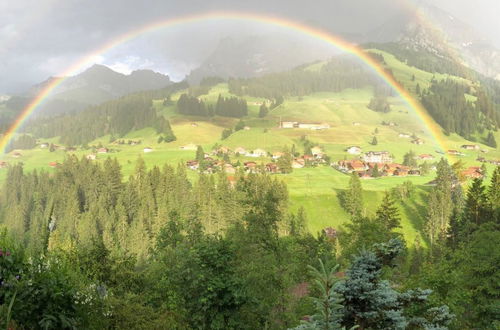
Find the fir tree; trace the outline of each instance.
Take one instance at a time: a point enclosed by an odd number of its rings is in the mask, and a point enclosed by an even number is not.
[[[400,228],[401,227],[400,223],[401,219],[400,218],[399,211],[393,198],[391,193],[386,191],[383,198],[382,203],[379,207],[376,212],[376,221],[382,224],[390,231],[396,228]]]

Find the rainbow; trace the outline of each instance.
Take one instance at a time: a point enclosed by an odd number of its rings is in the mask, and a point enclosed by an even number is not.
[[[58,77],[53,79],[24,109],[4,135],[0,142],[0,147],[3,153],[16,132],[30,116],[55,89],[69,77],[77,73],[83,67],[90,65],[96,57],[109,51],[114,48],[142,35],[162,29],[188,23],[212,20],[242,20],[262,23],[296,31],[328,43],[345,52],[353,55],[370,67],[375,73],[396,91],[409,107],[413,109],[423,122],[441,149],[445,150],[443,135],[440,128],[433,120],[420,103],[407,91],[373,58],[362,49],[328,32],[296,22],[287,19],[255,13],[219,11],[215,11],[163,20],[142,26],[122,35],[89,54],[79,61],[75,63]]]

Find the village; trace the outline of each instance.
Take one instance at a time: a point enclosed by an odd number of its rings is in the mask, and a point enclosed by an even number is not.
[[[424,154],[414,155],[415,162],[411,166],[394,162],[394,156],[388,151],[364,151],[358,146],[350,146],[344,149],[347,155],[352,155],[352,160],[346,158],[333,162],[320,146],[316,145],[302,155],[296,152],[284,151],[277,151],[269,152],[261,148],[249,150],[243,147],[237,147],[233,150],[225,146],[215,145],[210,153],[204,153],[202,159],[198,158],[186,162],[186,167],[191,170],[206,173],[224,172],[228,174],[234,174],[239,171],[246,173],[254,173],[287,174],[293,170],[308,167],[329,166],[345,174],[357,173],[361,179],[371,179],[387,177],[401,177],[426,175],[429,170],[435,170],[436,157],[430,154]],[[91,161],[97,160],[99,156],[120,151],[100,144],[99,145],[86,147],[92,151],[84,157]],[[286,122],[280,121],[281,128],[303,128],[315,130],[330,128],[328,124],[306,124],[295,122]],[[58,150],[69,152],[75,152],[78,148],[40,142],[37,147],[52,152]],[[471,166],[461,171],[462,176],[466,178],[478,178],[483,177],[481,167]],[[120,146],[127,145],[134,146],[142,144],[140,140],[118,140],[111,143]],[[489,152],[476,145],[461,145],[460,149],[485,153]],[[436,149],[436,154],[448,154],[454,156],[466,156],[466,154],[458,150],[451,149],[444,152]],[[479,155],[475,160],[481,163],[488,163],[499,166],[500,160],[488,159]],[[412,144],[423,144],[422,140],[410,134],[399,133],[399,138],[412,138]],[[191,143],[179,147],[180,150],[189,151],[196,151],[200,146]],[[13,158],[20,159],[24,155],[17,149],[9,155]],[[153,147],[145,146],[142,150],[144,154],[154,152]],[[59,163],[51,160],[47,165],[52,168],[59,167]],[[10,163],[6,161],[0,161],[0,169],[7,168]],[[426,169],[422,168],[423,164],[418,165],[417,161],[426,163]]]

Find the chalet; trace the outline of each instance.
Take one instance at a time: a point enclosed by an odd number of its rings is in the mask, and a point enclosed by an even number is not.
[[[424,160],[433,160],[434,158],[434,156],[430,154],[421,154],[417,156],[419,158],[417,159]]]
[[[143,150],[144,153],[149,153],[153,151],[154,150],[150,147],[145,147]]]
[[[250,153],[247,153],[246,156],[251,157],[263,157],[267,156],[267,152],[264,150],[259,148],[254,150]]]
[[[316,146],[312,148],[311,147],[311,152],[313,156],[322,155],[323,153],[322,149],[320,148],[322,147]]]
[[[283,128],[294,128],[298,127],[298,122],[280,122],[280,127]]]
[[[60,164],[56,162],[49,162],[49,163],[48,165],[53,168],[55,168],[59,166]]]
[[[352,125],[355,126],[359,126],[362,124],[358,122],[352,122]]]
[[[326,123],[299,123],[298,126],[298,128],[304,129],[319,130],[329,129],[330,127],[330,125]]]
[[[472,179],[478,178],[482,178],[483,176],[482,172],[480,167],[470,167],[460,173],[467,178],[474,178]]]
[[[241,147],[238,147],[234,150],[235,154],[244,155],[248,152],[243,148]]]
[[[462,156],[465,154],[458,152],[460,151],[454,150],[448,150],[447,153],[451,155],[455,155]]]
[[[183,145],[185,146],[180,146],[180,149],[183,150],[197,150],[197,145],[190,143],[192,144]]]
[[[467,150],[478,150],[480,149],[478,145],[462,145],[461,148]]]
[[[305,162],[310,163],[314,161],[315,159],[315,157],[311,155],[304,155],[302,158]]]
[[[500,160],[488,160],[487,162],[497,166],[500,166]]]
[[[376,163],[391,163],[393,159],[389,152],[387,151],[369,151],[363,155],[363,159],[365,162]]]
[[[385,175],[389,176],[393,176],[400,166],[399,164],[393,163],[387,163],[389,164],[385,164],[381,169],[381,170]]]
[[[8,163],[4,161],[0,161],[0,169],[3,169],[8,167]]]
[[[226,164],[223,165],[224,172],[229,174],[233,174],[237,172],[236,171],[235,167],[231,164],[226,163]]]
[[[198,124],[193,122],[192,124],[191,122],[191,127],[198,127]]]
[[[352,160],[350,161],[342,160],[337,163],[337,169],[343,172],[347,173],[356,172],[360,172],[365,171],[369,168],[367,164],[360,160]]]
[[[403,177],[408,176],[409,172],[409,169],[407,167],[401,166],[395,170],[393,175],[396,176]]]
[[[257,163],[252,161],[247,161],[249,162],[245,162],[244,165],[246,171],[252,173],[256,173],[257,171]]]
[[[483,157],[478,157],[477,156],[476,161],[483,163],[486,162],[486,159]]]
[[[292,168],[298,169],[299,168],[303,168],[305,165],[305,160],[302,158],[295,158],[292,162]]]
[[[191,160],[186,162],[186,166],[192,170],[198,170],[199,166],[199,162],[195,160]]]
[[[351,146],[347,148],[346,151],[347,152],[350,154],[360,154],[362,150],[361,147],[357,146]]]
[[[12,155],[13,158],[19,158],[23,155],[19,152],[14,152]]]
[[[243,129],[248,131],[249,129],[250,131],[250,127],[248,126],[244,126],[244,128]]]
[[[282,152],[275,152],[272,154],[272,158],[274,159],[278,159],[282,157],[283,155],[284,157],[284,153]]]
[[[88,154],[86,157],[87,160],[95,160],[97,159],[97,155],[95,154]]]
[[[411,143],[413,144],[420,145],[424,144],[424,140],[423,140],[419,138],[416,138],[412,140]]]
[[[403,138],[411,138],[411,135],[407,133],[399,133],[398,137]]]
[[[231,153],[231,150],[227,147],[222,146],[217,149],[215,149],[212,153],[212,154],[217,155],[223,155]]]
[[[279,169],[276,163],[267,163],[265,166],[266,171],[270,173],[278,173],[279,171]]]
[[[49,144],[47,143],[42,143],[41,145],[40,143],[40,148],[45,149],[49,147]]]
[[[101,154],[105,154],[109,152],[108,148],[107,148],[101,147],[103,148],[100,148],[96,151]]]

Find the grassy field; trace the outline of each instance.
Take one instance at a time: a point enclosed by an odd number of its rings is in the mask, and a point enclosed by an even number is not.
[[[235,126],[238,120],[218,117],[208,120],[201,118],[182,116],[176,113],[175,106],[163,106],[163,101],[155,101],[154,105],[158,112],[169,118],[177,138],[176,142],[157,144],[157,133],[151,128],[131,132],[122,139],[142,140],[142,144],[133,146],[110,143],[108,135],[94,141],[91,145],[103,144],[112,151],[107,154],[98,154],[98,162],[110,157],[115,157],[120,161],[125,179],[132,174],[138,157],[143,157],[149,167],[167,163],[175,165],[194,158],[195,150],[181,150],[181,146],[189,144],[201,145],[207,152],[217,143],[231,148],[242,147],[248,150],[261,148],[269,152],[278,151],[295,144],[297,151],[303,152],[300,139],[304,135],[320,147],[335,161],[354,157],[344,151],[347,146],[356,145],[367,151],[387,150],[393,154],[396,162],[402,162],[405,153],[412,149],[416,154],[433,154],[437,160],[442,156],[436,152],[440,147],[417,115],[400,99],[396,97],[390,99],[393,111],[385,114],[372,111],[366,108],[374,92],[369,88],[354,90],[348,89],[338,93],[317,93],[300,98],[287,98],[283,104],[272,110],[266,118],[257,118],[259,105],[264,99],[246,98],[250,109],[248,118],[243,119],[250,129],[236,132],[224,141],[220,140],[222,129]],[[276,175],[286,182],[289,188],[291,209],[296,210],[302,206],[307,211],[309,228],[314,234],[328,226],[337,228],[350,219],[339,204],[338,193],[347,187],[349,177],[328,166],[321,166],[316,168],[295,169],[290,175]],[[434,172],[427,177],[383,178],[363,181],[366,215],[373,215],[385,191],[410,179],[416,187],[415,197],[399,205],[402,217],[402,232],[410,244],[420,232],[424,222],[426,193],[429,188],[423,185],[434,177]],[[12,163],[23,161],[26,171],[41,169],[47,171],[55,170],[48,166],[49,162],[62,162],[68,153],[59,150],[51,153],[48,149],[37,148],[32,150],[21,150],[22,156],[16,159],[10,154],[3,156],[3,160]],[[398,61],[391,54],[383,53],[386,63],[392,68],[396,78],[409,87],[418,83],[425,89],[434,75],[408,66]],[[488,154],[462,150],[464,157],[449,157],[451,163],[460,159],[468,166],[479,164],[475,159],[479,155],[491,159],[500,159],[500,151],[481,145],[482,149],[490,150]],[[332,126],[329,130],[315,131],[305,129],[282,129],[277,126],[280,120],[310,123],[315,122],[326,122]],[[210,94],[201,96],[206,103],[215,103],[218,95],[231,96],[226,84],[218,84],[210,90]],[[458,150],[462,144],[471,143],[454,134],[446,137],[446,144]],[[399,133],[415,134],[426,142],[422,145],[410,144],[411,139],[397,137]],[[90,154],[92,150],[78,150],[73,153],[80,157]],[[319,70],[323,62],[318,62],[308,69]],[[383,121],[397,123],[397,126],[382,126]],[[143,147],[153,147],[153,152],[144,154]],[[4,180],[7,170],[0,170],[0,181]],[[375,134],[379,143],[375,146],[370,144]],[[172,95],[172,101],[176,101],[182,92]],[[196,173],[189,170],[189,176],[195,180]],[[436,79],[450,78],[445,75],[435,75]],[[268,162],[270,158],[260,158],[257,162]],[[500,142],[500,133],[496,132],[496,139]],[[57,138],[47,142],[57,142]],[[353,126],[354,121],[360,125]]]

